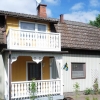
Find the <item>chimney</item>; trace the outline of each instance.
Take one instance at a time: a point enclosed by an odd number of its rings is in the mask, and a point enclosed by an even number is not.
[[[60,16],[60,23],[63,23],[64,20],[63,15],[62,13]]]
[[[47,5],[43,4],[39,4],[37,8],[38,11],[37,14],[40,18],[41,17],[46,18],[47,17],[46,8]]]

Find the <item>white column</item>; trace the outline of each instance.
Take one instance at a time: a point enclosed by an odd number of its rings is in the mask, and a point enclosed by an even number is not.
[[[63,95],[63,73],[62,62],[62,58],[60,61],[60,72],[61,70],[60,74],[61,72],[61,78],[60,76],[61,80],[61,95]]]
[[[60,74],[61,86],[61,93],[59,94],[63,95],[63,71],[62,60],[62,56],[58,57],[56,57],[56,62],[59,62],[60,66],[59,72]],[[57,65],[57,67],[58,67],[58,66]]]

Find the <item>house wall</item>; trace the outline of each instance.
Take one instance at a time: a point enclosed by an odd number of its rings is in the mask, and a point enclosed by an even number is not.
[[[4,89],[5,81],[5,76],[4,72],[5,68],[4,70],[4,64],[2,55],[0,53],[0,100],[3,99],[4,99],[4,91],[5,87]]]
[[[26,21],[38,23],[42,23],[47,25],[47,31],[49,32],[50,31],[50,27],[49,23],[45,22],[43,22],[31,20],[19,18],[11,17],[8,16],[7,19],[6,23],[7,29],[6,27],[6,32],[8,35],[8,30],[11,28],[15,29],[19,29],[19,21]]]
[[[13,62],[12,67],[12,81],[26,81],[27,80],[26,77],[26,65],[27,61],[33,61],[31,57],[25,56],[21,56],[17,58],[17,61]],[[48,57],[44,57],[43,59],[44,67],[42,67],[42,79],[50,79],[50,71],[49,62],[49,58]]]
[[[85,55],[79,54],[67,54],[63,55],[63,67],[64,65],[67,61],[68,67],[68,71],[63,70],[63,82],[64,86],[63,88],[63,92],[73,92],[73,83],[74,85],[77,81],[79,83],[80,87],[80,91],[82,91],[86,89],[87,88],[91,88],[93,85],[95,78],[99,78],[98,79],[100,85],[100,56],[98,55],[87,55],[83,54]],[[86,78],[84,79],[71,79],[71,62],[76,62],[80,63],[78,62],[86,63]]]
[[[42,63],[43,64],[45,65],[42,67],[42,79],[45,80],[50,79],[50,62],[49,57],[44,57]]]
[[[17,58],[17,61],[13,62],[12,67],[12,81],[26,81],[26,62],[28,61],[32,61],[32,58],[31,57],[23,56],[25,57],[21,56]]]

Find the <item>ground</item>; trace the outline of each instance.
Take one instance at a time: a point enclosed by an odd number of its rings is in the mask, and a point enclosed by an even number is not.
[[[66,99],[63,100],[100,100],[100,95],[82,95],[78,96],[78,98],[75,98],[75,96],[68,96],[72,98],[74,99],[68,99],[70,98]],[[98,99],[93,99],[93,97],[96,98]],[[89,97],[89,99],[85,99],[88,97]],[[66,98],[66,97],[65,96],[65,98]]]

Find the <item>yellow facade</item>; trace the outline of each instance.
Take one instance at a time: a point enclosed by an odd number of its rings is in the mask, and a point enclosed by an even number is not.
[[[29,56],[22,56],[18,57],[17,61],[15,61],[12,65],[12,79],[13,83],[15,81],[26,81],[27,79],[27,73],[26,75],[27,71],[27,63],[28,61],[32,61],[32,58]],[[44,64],[44,66],[41,66],[42,70],[41,73],[42,71],[42,79],[46,80],[44,79],[50,79],[50,70],[49,57],[44,57],[41,65]]]
[[[17,61],[13,62],[12,67],[12,81],[26,81],[27,80],[26,77],[27,77],[26,73],[27,71],[26,64],[28,61],[32,61],[32,58],[27,56],[21,56],[19,57],[18,57]],[[29,19],[17,18],[8,16],[6,22],[6,34],[8,34],[10,28],[13,29],[20,29],[19,25],[20,21],[25,21],[30,22],[41,23],[42,25],[42,23],[47,25],[47,31],[50,32],[50,27],[49,22],[47,22],[35,21],[31,19],[30,21]],[[44,57],[42,63],[44,63],[44,66],[40,68],[42,68],[41,73],[42,71],[42,79],[50,79],[50,70],[49,61],[49,57]]]
[[[15,29],[19,29],[19,22],[22,21],[33,22],[38,23],[42,23],[47,25],[47,31],[50,32],[50,26],[48,22],[46,23],[47,22],[42,22],[38,21],[36,22],[33,20],[24,19],[20,18],[10,17],[8,15],[6,22],[6,31],[7,35],[10,28]]]
[[[43,61],[42,62],[43,65],[42,70],[42,79],[46,80],[49,79],[50,79],[50,66],[49,57],[44,57]]]

